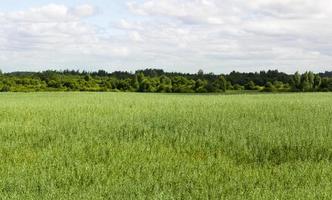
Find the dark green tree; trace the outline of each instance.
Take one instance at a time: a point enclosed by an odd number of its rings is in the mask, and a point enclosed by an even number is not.
[[[310,73],[306,72],[302,75],[301,80],[301,85],[300,89],[303,91],[310,91],[311,87],[310,88],[309,74]]]
[[[198,79],[195,83],[195,91],[199,93],[204,93],[208,91],[206,87],[208,83],[206,82],[208,81],[203,81],[200,79]]]
[[[325,92],[332,91],[332,78],[325,77],[323,78],[322,79],[320,89],[320,90]]]
[[[274,85],[270,82],[267,82],[265,86],[263,91],[266,92],[276,92],[277,90]]]
[[[246,85],[245,88],[248,90],[256,90],[256,86],[254,82],[253,81],[249,81]]]
[[[172,92],[172,84],[171,79],[164,75],[163,74],[160,78],[159,82],[158,91],[159,92],[168,92],[166,93]]]
[[[246,87],[239,85],[241,84],[236,84],[233,86],[234,90],[244,90],[245,88]]]
[[[142,79],[144,80],[140,83],[139,92],[153,92],[157,91],[157,90],[156,86],[155,88],[151,80],[147,78],[144,78],[146,79]]]
[[[315,81],[315,76],[313,72],[309,71],[308,74],[309,88],[312,89],[314,88],[314,83],[315,85],[314,79]]]
[[[1,92],[7,92],[11,91],[11,87],[8,85],[3,85],[1,89]]]
[[[201,68],[197,73],[197,74],[199,78],[203,78],[204,74],[204,72]]]
[[[137,91],[139,88],[139,84],[140,86],[138,79],[138,75],[137,77],[136,73],[131,82],[131,86],[134,91]]]
[[[317,74],[316,76],[315,74],[314,83],[314,89],[317,90],[320,88],[322,80],[320,76]]]
[[[219,78],[220,84],[220,89],[224,92],[226,92],[227,88],[227,82],[224,76],[220,76]]]
[[[234,88],[231,82],[229,81],[227,81],[227,90],[233,90]]]
[[[140,84],[145,78],[144,74],[141,72],[139,73],[138,73],[137,77],[139,84]]]
[[[91,75],[87,74],[89,75],[85,75],[84,78],[84,80],[88,82],[92,80],[93,78],[92,79]]]
[[[297,71],[294,75],[294,88],[300,90],[301,88],[301,74],[298,72]]]
[[[273,83],[274,87],[278,90],[282,90],[284,86],[283,82],[279,81],[274,81]]]

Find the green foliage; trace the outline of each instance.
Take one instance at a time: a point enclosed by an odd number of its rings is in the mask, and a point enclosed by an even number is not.
[[[330,91],[332,91],[332,79],[331,79],[324,77],[321,82],[320,90],[325,92]]]
[[[309,76],[308,72],[307,72],[303,74],[301,78],[301,87],[302,91],[310,91],[311,87],[310,81],[309,80]]]
[[[244,90],[245,88],[245,87],[238,84],[236,84],[233,86],[234,90]]]
[[[332,91],[332,90],[328,89],[328,87],[324,89],[324,87],[321,87],[322,81],[322,80],[319,74],[315,74],[312,72],[306,72],[303,74],[302,75],[297,72],[296,72],[292,81],[293,91],[300,91],[305,92],[320,91],[324,90],[328,91]],[[329,79],[331,78],[327,78],[327,81],[331,80]]]
[[[188,80],[187,78],[181,76],[177,76],[172,79],[172,91],[176,93],[194,93],[194,90],[196,82],[192,80]]]
[[[131,86],[135,92],[136,91],[138,90],[140,85],[138,80],[138,76],[135,74],[135,75],[131,82]]]
[[[315,81],[315,74],[314,73],[310,71],[309,73],[308,71],[308,75],[309,87],[311,91],[314,87]]]
[[[301,88],[301,76],[299,72],[296,72],[294,76],[294,89],[300,90]]]
[[[204,93],[208,91],[208,90],[211,91],[211,90],[208,86],[208,85],[207,81],[203,81],[200,79],[198,79],[195,84],[195,91],[199,93]]]
[[[48,87],[53,88],[61,88],[62,86],[62,84],[58,81],[52,80],[48,82],[47,85]]]
[[[316,90],[320,88],[321,84],[322,81],[320,76],[319,75],[315,75],[314,82],[314,89],[316,89]]]
[[[227,81],[227,90],[234,90],[234,88],[231,82],[229,81]]]
[[[153,92],[154,88],[151,81],[148,79],[143,79],[140,84],[139,91],[142,92]]]
[[[203,78],[204,74],[204,72],[201,68],[197,73],[197,74],[199,78]]]
[[[224,76],[221,75],[221,77],[220,75],[215,83],[215,87],[219,90],[223,92],[226,92],[227,88],[227,81]]]
[[[43,91],[111,91],[134,92],[185,93],[221,93],[227,90],[244,90],[271,91],[271,88],[276,92],[287,92],[291,91],[302,92],[325,91],[332,91],[329,85],[331,78],[328,72],[321,74],[326,79],[323,85],[320,74],[315,74],[312,72],[307,72],[301,75],[298,71],[295,75],[289,75],[276,71],[263,71],[259,73],[245,73],[233,72],[228,75],[216,75],[212,73],[205,73],[201,70],[196,74],[169,73],[156,69],[137,70],[134,74],[127,72],[117,72],[109,73],[103,70],[96,72],[83,72],[66,70],[62,72],[48,70],[48,71],[36,73],[30,72],[20,72],[6,73],[0,76],[0,91],[24,92]],[[269,87],[268,83],[273,83],[274,87]],[[8,85],[2,90],[3,85]]]
[[[9,85],[3,85],[0,91],[3,92],[7,92],[11,91],[11,89]]]
[[[92,79],[91,75],[85,75],[84,78],[84,80],[88,82],[92,80],[93,78]]]
[[[160,78],[159,82],[160,82],[159,86],[158,87],[158,92],[164,93],[164,92],[168,93],[172,92],[172,83],[171,79],[164,75],[163,74]]]
[[[267,82],[263,91],[266,92],[277,92],[277,89],[271,82]]]
[[[248,84],[246,84],[245,88],[248,90],[256,90],[257,88],[254,82],[253,81],[249,81]]]

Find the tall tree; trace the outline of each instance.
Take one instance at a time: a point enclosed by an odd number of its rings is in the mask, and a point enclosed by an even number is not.
[[[135,75],[132,80],[131,82],[131,86],[134,91],[137,91],[139,88],[139,84],[138,77],[135,73]]]
[[[226,92],[227,88],[227,82],[224,76],[220,76],[219,78],[220,84],[220,89],[224,92]]]
[[[160,92],[167,92],[167,93],[172,91],[172,84],[171,79],[164,75],[162,75],[159,80],[159,86],[157,91]]]
[[[311,89],[315,88],[314,87],[314,81],[315,77],[314,73],[310,71],[308,74],[308,78],[310,90]]]
[[[294,87],[297,89],[301,89],[301,74],[297,71],[294,75]]]
[[[204,74],[204,72],[201,68],[197,73],[197,74],[199,78],[203,78]]]
[[[253,81],[249,81],[247,85],[246,83],[246,89],[249,90],[255,90],[256,88],[256,86],[254,82]]]
[[[302,91],[309,91],[310,89],[309,74],[310,73],[306,72],[302,75],[301,80],[301,87]]]
[[[316,89],[316,90],[320,88],[322,80],[320,76],[317,74],[316,76],[315,74],[314,83],[314,89]]]
[[[139,84],[145,79],[145,77],[143,73],[141,71],[140,74],[139,72],[137,76]]]

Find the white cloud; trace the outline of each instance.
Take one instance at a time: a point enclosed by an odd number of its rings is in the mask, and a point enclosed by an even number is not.
[[[165,54],[174,55],[179,55],[185,65],[195,66],[192,57],[209,64],[211,70],[222,71],[229,71],[237,66],[248,66],[247,71],[260,70],[256,67],[263,66],[268,68],[275,67],[290,72],[297,70],[296,66],[305,65],[302,69],[310,70],[310,66],[314,67],[320,66],[321,70],[332,70],[327,66],[332,66],[332,46],[330,42],[332,38],[332,7],[329,1],[325,0],[219,0],[146,0],[142,2],[131,2],[127,4],[129,9],[135,14],[145,17],[144,23],[140,22],[141,29],[133,28],[139,23],[126,21],[126,29],[134,29],[144,37],[148,39],[144,48],[154,50],[157,55],[159,51],[161,56]],[[226,64],[230,68],[217,68]]]
[[[143,42],[144,40],[139,32],[135,31],[131,32],[129,34],[130,39],[136,42]]]
[[[80,61],[87,60],[88,64],[92,64],[102,57],[120,57],[125,56],[129,53],[128,49],[122,46],[115,44],[109,36],[105,35],[96,27],[84,21],[83,18],[91,16],[95,14],[94,7],[87,5],[83,5],[72,8],[67,7],[63,5],[50,4],[39,8],[33,8],[23,11],[0,13],[0,20],[1,24],[0,31],[0,45],[1,59],[7,62],[0,62],[0,67],[7,67],[6,70],[16,70],[20,68],[8,68],[7,65],[18,66],[26,65],[25,69],[30,66],[50,66],[59,65],[69,67],[72,65],[85,65]],[[88,57],[88,59],[81,57]]]
[[[163,67],[167,70],[186,71],[194,72],[203,67],[205,71],[226,72],[234,70],[247,71],[257,71],[262,69],[275,68],[288,72],[293,72],[297,70],[332,70],[332,6],[328,0],[134,0],[127,2],[128,14],[122,15],[122,19],[113,19],[111,27],[100,28],[93,24],[87,18],[104,13],[100,18],[107,19],[106,11],[102,8],[86,4],[73,7],[63,5],[53,4],[21,11],[0,13],[0,68],[9,64],[15,66],[24,65],[35,66],[56,65],[69,68],[73,65],[95,65],[96,67],[108,65],[118,65],[123,70],[133,70],[139,67]],[[104,11],[99,13],[98,9]]]
[[[96,12],[95,6],[94,8],[93,6],[86,4],[78,6],[77,7],[73,9],[73,13],[78,16],[82,17],[86,17],[94,15]]]

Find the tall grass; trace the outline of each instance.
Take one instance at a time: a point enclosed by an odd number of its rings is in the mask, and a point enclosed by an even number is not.
[[[325,199],[332,199],[332,94],[296,94],[222,95],[184,95],[113,93],[11,93],[0,95],[0,198],[5,199]]]

